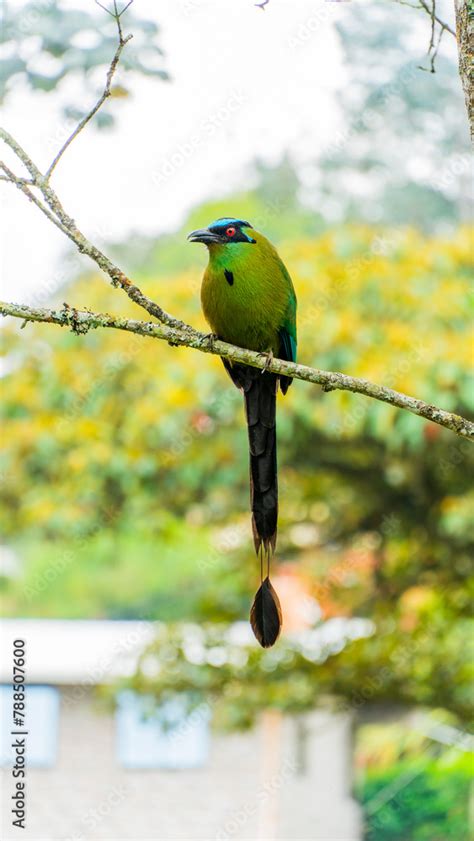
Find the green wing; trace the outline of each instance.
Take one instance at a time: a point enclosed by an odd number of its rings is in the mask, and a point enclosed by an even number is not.
[[[297,356],[296,310],[297,305],[296,296],[291,281],[288,275],[291,286],[291,294],[287,316],[279,331],[280,346],[279,353],[280,358],[287,361],[296,362]],[[285,394],[291,384],[292,379],[288,377],[280,377],[280,383],[281,391]]]
[[[293,335],[292,336],[285,326],[279,330],[280,344],[280,350],[279,354],[280,358],[289,361],[296,362],[297,354],[297,342]]]

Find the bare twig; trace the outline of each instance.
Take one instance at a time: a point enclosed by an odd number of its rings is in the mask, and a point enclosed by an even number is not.
[[[131,4],[130,2],[118,13],[116,0],[114,0],[114,11],[106,10],[117,22],[119,42],[107,74],[104,92],[94,107],[80,123],[59,151],[47,172],[43,175],[31,158],[15,139],[4,129],[0,128],[0,137],[9,147],[29,172],[31,180],[16,175],[4,164],[0,164],[6,176],[1,179],[12,183],[26,195],[76,246],[78,250],[91,258],[110,278],[113,285],[121,287],[134,302],[160,321],[170,326],[185,330],[190,328],[181,321],[166,313],[159,305],[147,298],[135,284],[102,252],[90,242],[78,228],[73,218],[69,216],[63,207],[57,194],[49,183],[50,176],[65,150],[99,109],[110,93],[111,82],[120,58],[123,48],[132,36],[123,37],[120,18]],[[27,187],[39,188],[45,203],[38,199]]]
[[[431,69],[430,67],[431,74],[435,72],[435,64],[438,53],[441,40],[443,36],[445,29],[440,27],[437,41],[431,53],[430,58]]]
[[[397,4],[424,11],[430,18],[431,23],[430,34],[430,38],[427,52],[431,66],[428,69],[418,64],[418,69],[427,72],[436,73],[436,60],[438,53],[441,40],[445,31],[456,37],[455,31],[443,20],[438,15],[436,9],[436,0],[420,0],[415,4],[411,3],[406,0],[394,0]],[[437,25],[439,29],[437,33]]]
[[[474,441],[474,423],[465,418],[384,386],[380,386],[363,379],[336,372],[320,370],[274,358],[269,361],[267,356],[223,342],[193,329],[183,330],[165,325],[122,318],[109,315],[77,310],[67,305],[58,311],[5,302],[0,302],[0,315],[9,315],[25,321],[52,323],[68,327],[76,333],[82,334],[97,328],[112,328],[166,341],[173,346],[182,346],[217,355],[233,361],[312,383],[321,385],[325,391],[342,390],[360,394],[403,409],[450,430],[464,438]]]
[[[94,106],[84,117],[78,124],[74,131],[67,139],[55,157],[45,174],[45,181],[49,180],[57,164],[68,147],[99,110],[111,93],[111,84],[121,56],[122,51],[126,44],[132,39],[133,35],[131,34],[124,38],[120,20],[121,17],[133,2],[132,0],[122,9],[120,13],[117,10],[116,0],[114,0],[114,12],[112,12],[96,0],[97,4],[115,19],[117,24],[119,39],[118,45],[108,70],[106,78],[106,83],[102,94]]]
[[[69,231],[44,203],[34,194],[33,194],[29,188],[31,185],[36,186],[35,182],[30,181],[16,176],[3,161],[0,161],[0,167],[5,174],[4,180],[16,186],[31,202],[35,204],[50,221],[64,233],[69,237]]]
[[[417,68],[425,72],[436,73],[436,60],[438,53],[441,40],[445,31],[450,31],[453,35],[455,34],[446,23],[437,16],[436,9],[436,0],[430,0],[431,8],[425,0],[419,0],[420,4],[418,8],[422,9],[430,16],[431,22],[431,28],[429,45],[427,51],[430,62],[430,67],[426,68],[421,65]],[[436,33],[436,23],[439,27],[437,35]]]
[[[412,3],[407,0],[393,0],[399,5],[407,6],[414,9],[425,11],[430,17],[432,21],[431,39],[434,43],[433,32],[433,22],[436,22],[440,26],[443,31],[445,30],[455,37],[456,37],[455,31],[444,21],[439,17],[436,11],[436,0],[429,0],[432,3],[431,8],[428,4],[428,0],[418,0],[418,3]]]
[[[436,11],[436,0],[431,0],[432,5],[431,9],[426,1],[427,0],[419,0],[420,6],[430,17],[433,20],[444,30],[445,30],[455,37],[456,37],[456,33],[452,27],[439,17]]]
[[[114,12],[109,9],[98,0],[95,0],[96,4],[117,21],[119,32],[119,37],[122,38],[122,33],[120,21],[120,18],[124,13],[132,4],[135,0],[129,0],[129,1],[120,12],[118,12],[116,0],[113,0]]]
[[[418,10],[422,8],[419,3],[414,4],[414,3],[407,2],[407,0],[393,0],[399,5],[401,5]]]
[[[435,35],[436,23],[436,0],[431,0],[431,9],[428,13],[430,14],[431,24],[431,31],[428,52],[429,54],[434,48]]]
[[[270,360],[264,355],[225,343],[202,333],[165,312],[158,304],[146,297],[136,285],[78,229],[74,219],[68,215],[49,182],[49,176],[67,147],[96,112],[110,92],[111,81],[120,57],[121,49],[129,39],[123,37],[120,18],[127,6],[119,14],[114,0],[114,13],[106,9],[118,22],[119,44],[108,72],[104,93],[87,117],[78,126],[56,157],[45,176],[17,141],[5,129],[0,129],[0,136],[27,170],[30,179],[17,175],[3,162],[0,167],[4,174],[0,178],[12,184],[37,206],[46,217],[74,243],[79,251],[87,255],[110,277],[112,285],[121,287],[134,302],[151,315],[159,320],[161,324],[127,319],[77,310],[65,304],[61,311],[41,309],[10,303],[0,303],[0,314],[9,315],[22,320],[22,326],[31,321],[44,322],[70,327],[75,333],[85,333],[90,329],[101,327],[119,329],[167,341],[170,345],[185,346],[209,353],[217,354],[224,358],[276,373],[318,384],[326,391],[341,389],[361,394],[406,410],[453,431],[460,436],[474,440],[474,423],[457,415],[383,386],[337,372],[328,372],[276,359]],[[39,189],[42,199],[32,192],[31,187]],[[259,6],[268,5],[267,0]]]
[[[8,175],[0,175],[0,181],[3,181],[11,183],[21,183],[27,185],[34,186],[34,182],[30,179],[17,177],[12,174],[13,178]],[[3,170],[3,163],[0,163]]]
[[[1,165],[3,170],[8,176],[8,180],[24,193],[76,246],[78,250],[88,256],[110,277],[112,285],[121,287],[134,302],[160,321],[170,326],[186,330],[188,326],[164,311],[159,305],[149,299],[108,257],[89,241],[78,228],[74,220],[65,211],[56,193],[18,142],[5,130],[0,127],[0,137],[12,150],[29,172],[32,177],[33,186],[38,187],[43,196],[47,206],[34,196],[22,179],[13,174],[5,164]]]

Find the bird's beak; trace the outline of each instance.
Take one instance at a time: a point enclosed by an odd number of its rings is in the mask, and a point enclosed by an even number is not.
[[[213,244],[221,243],[225,241],[221,236],[206,229],[199,229],[192,232],[188,235],[187,239],[192,242],[200,242],[206,244]]]

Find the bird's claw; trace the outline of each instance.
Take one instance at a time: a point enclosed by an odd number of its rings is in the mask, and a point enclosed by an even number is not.
[[[266,357],[266,360],[263,368],[262,369],[262,374],[268,370],[272,364],[274,359],[274,354],[272,349],[271,349],[267,352],[263,352],[259,355]]]
[[[211,351],[214,350],[214,342],[219,338],[217,334],[211,332],[205,336],[206,339],[211,350]]]

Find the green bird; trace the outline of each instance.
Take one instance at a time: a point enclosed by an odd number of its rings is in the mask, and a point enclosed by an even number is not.
[[[213,334],[221,340],[267,355],[270,361],[274,356],[289,361],[296,361],[297,344],[296,321],[297,300],[290,275],[275,249],[266,237],[241,218],[220,218],[204,229],[194,231],[187,236],[190,241],[203,243],[208,247],[209,261],[202,282],[201,301],[204,314]],[[279,386],[284,395],[292,382],[290,378],[222,359],[224,365],[233,382],[244,393],[248,431],[250,458],[250,487],[253,534],[256,553],[260,558],[260,587],[253,602],[250,618],[254,634],[263,647],[272,647],[281,630],[281,611],[278,597],[270,582],[270,560],[275,550],[277,531],[278,499],[276,431],[276,397]]]

